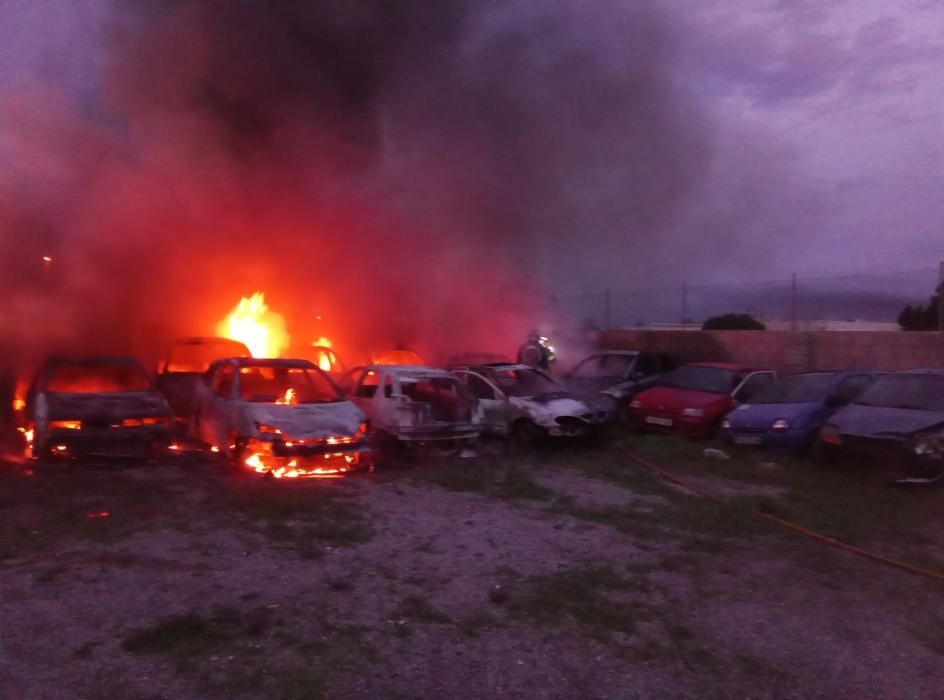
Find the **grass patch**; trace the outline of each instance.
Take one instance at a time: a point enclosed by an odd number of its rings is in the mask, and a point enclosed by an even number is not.
[[[122,649],[131,654],[155,654],[181,658],[187,658],[204,654],[221,645],[242,640],[259,638],[269,627],[268,610],[264,608],[257,608],[243,614],[230,608],[220,607],[208,616],[193,612],[169,617],[150,627],[139,630],[126,637],[122,642]]]
[[[615,591],[636,590],[634,582],[619,575],[609,566],[593,567],[567,570],[527,580],[512,594],[508,609],[514,614],[543,623],[552,623],[568,617],[597,633],[606,634],[617,632],[632,634],[638,621],[651,619],[651,611],[644,605],[633,605],[613,599],[609,594]]]
[[[482,609],[473,612],[464,617],[456,623],[457,629],[464,635],[468,637],[475,638],[480,637],[484,631],[495,627],[499,625],[500,621],[487,610]]]
[[[397,608],[394,613],[394,617],[419,622],[431,624],[447,624],[451,623],[451,619],[445,614],[433,607],[427,599],[415,595],[411,595],[404,599]]]
[[[556,495],[554,491],[543,486],[534,479],[530,470],[516,464],[507,464],[494,460],[464,460],[458,463],[448,462],[423,468],[416,473],[417,478],[454,492],[470,492],[506,500],[524,500],[549,501]]]

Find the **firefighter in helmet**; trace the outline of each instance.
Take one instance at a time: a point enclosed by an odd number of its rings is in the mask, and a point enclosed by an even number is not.
[[[548,344],[548,340],[536,329],[532,329],[528,334],[527,341],[519,348],[517,359],[518,363],[523,364],[545,371],[550,371],[551,364],[556,358],[552,347]]]

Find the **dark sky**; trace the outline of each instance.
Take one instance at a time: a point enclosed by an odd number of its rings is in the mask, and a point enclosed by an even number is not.
[[[563,294],[614,287],[667,286],[685,279],[710,282],[776,278],[794,272],[820,274],[933,267],[944,251],[944,4],[927,0],[667,0],[660,2],[561,0],[450,3],[462,16],[444,37],[413,39],[400,73],[385,73],[370,115],[380,154],[357,185],[364,192],[398,192],[404,211],[447,226],[476,199],[474,217],[463,215],[459,238],[487,247],[538,283]],[[121,112],[103,98],[103,75],[115,69],[115,4],[104,0],[0,0],[0,90],[6,95],[27,85],[93,121],[115,122],[117,131],[150,113]],[[64,189],[75,185],[60,143],[29,144],[18,131],[0,130],[0,161],[17,163],[0,174],[0,186],[19,186],[23,172]],[[47,117],[5,100],[5,118],[20,124]],[[418,173],[448,172],[414,188],[403,186]],[[160,79],[159,61],[133,80]],[[432,51],[413,51],[439,39],[449,43]],[[464,189],[462,205],[451,200],[456,188]],[[432,21],[418,14],[406,19],[413,24]]]

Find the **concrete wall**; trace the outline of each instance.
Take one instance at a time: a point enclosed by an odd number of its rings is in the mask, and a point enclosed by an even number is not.
[[[944,335],[933,332],[860,332],[824,331],[802,332],[780,331],[686,331],[625,330],[601,332],[600,346],[609,349],[638,349],[659,350],[676,354],[688,361],[728,361],[743,362],[752,366],[772,368],[782,373],[821,369],[866,369],[891,370],[938,367],[944,368]]]

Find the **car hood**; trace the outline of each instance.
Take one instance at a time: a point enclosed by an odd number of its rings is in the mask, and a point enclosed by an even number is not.
[[[832,417],[829,422],[837,427],[842,435],[882,438],[903,437],[944,425],[944,412],[869,406],[854,404],[841,410]]]
[[[640,401],[642,409],[665,411],[673,413],[680,413],[686,408],[700,408],[707,411],[721,410],[728,406],[731,399],[728,395],[669,387],[655,387],[637,395],[636,400]]]
[[[558,417],[578,417],[590,412],[594,409],[584,400],[568,392],[556,392],[526,397],[509,397],[510,404],[539,423],[542,419],[552,421]]]
[[[349,436],[355,434],[366,419],[365,415],[350,401],[331,403],[285,405],[252,403],[246,403],[246,412],[253,421],[271,426],[281,431],[286,436],[299,439]]]
[[[819,403],[779,403],[775,404],[744,404],[730,412],[727,417],[733,429],[755,429],[768,428],[775,420],[784,419],[792,426],[800,425],[806,422],[818,407]]]
[[[156,392],[111,392],[78,394],[64,393],[47,393],[48,419],[53,420],[114,421],[126,418],[165,417],[171,415],[171,410],[163,396]]]

